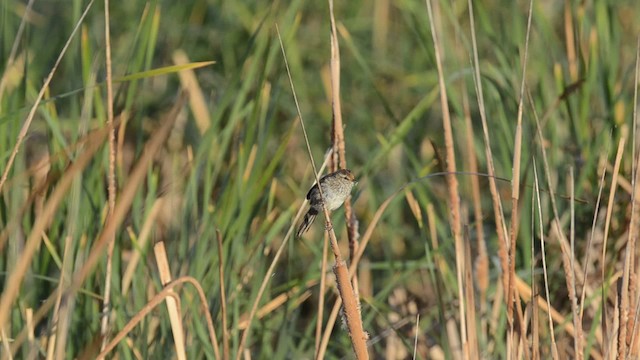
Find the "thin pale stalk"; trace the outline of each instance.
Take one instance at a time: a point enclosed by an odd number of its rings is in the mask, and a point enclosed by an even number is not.
[[[219,272],[220,290],[221,314],[222,320],[222,337],[223,335],[222,358],[224,360],[228,360],[230,357],[230,343],[229,334],[227,320],[227,303],[225,285],[223,247],[222,235],[219,229],[216,229],[216,237],[218,249],[219,264],[218,268]]]
[[[505,223],[502,204],[495,180],[495,169],[493,161],[489,131],[484,103],[483,91],[480,74],[480,70],[475,29],[475,24],[472,1],[468,0],[469,16],[471,33],[473,62],[474,80],[483,132],[489,184],[493,207],[496,232],[498,239],[498,254],[500,261],[502,281],[503,288],[507,291],[509,284],[508,276],[509,272],[508,257],[510,243],[507,242],[507,231]],[[513,300],[505,298],[506,303]],[[511,318],[507,321],[514,322]]]
[[[538,214],[539,227],[543,269],[544,280],[546,300],[548,309],[551,309],[549,285],[546,261],[544,230],[540,196],[539,183],[536,164],[534,159],[533,167],[534,171],[535,187],[534,191],[536,195]],[[559,356],[555,339],[553,323],[550,311],[547,311],[548,317],[549,332],[551,337],[551,350],[554,359],[559,359]]]
[[[518,232],[518,228],[520,223],[519,216],[520,175],[522,144],[522,123],[526,73],[527,65],[532,14],[533,0],[530,0],[526,33],[524,57],[522,61],[522,76],[520,88],[520,93],[518,105],[517,121],[514,142],[514,149],[511,187],[512,185],[512,193],[510,237],[509,253],[508,260],[510,265],[509,272],[509,279],[507,289],[507,303],[508,319],[513,320],[513,309],[514,305],[518,306],[518,311],[521,311],[519,301],[516,305],[517,298],[516,298],[514,282],[515,272],[516,252]],[[525,335],[524,322],[520,322],[520,328],[521,340]],[[513,335],[513,328],[514,324],[512,320],[510,324],[510,331]]]
[[[109,0],[104,0],[105,10],[105,63],[106,67],[107,111],[107,126],[109,130],[108,140],[109,148],[108,183],[108,217],[112,217],[115,208],[116,196],[115,164],[116,158],[115,126],[114,125],[113,102],[112,70],[111,61],[110,24]],[[112,262],[115,243],[115,232],[113,236],[109,241],[105,273],[104,294],[104,298],[102,311],[101,330],[102,339],[101,350],[106,346],[108,340],[109,324],[109,320],[111,316],[111,296]]]
[[[315,349],[314,353],[317,359],[319,354],[322,337],[322,328],[325,298],[326,280],[327,259],[328,249],[328,238],[325,234],[324,238],[320,276],[319,294],[316,326],[315,337]]]
[[[447,174],[446,178],[448,194],[448,200],[450,208],[450,225],[454,237],[456,257],[456,270],[458,293],[459,329],[465,358],[469,357],[467,345],[466,302],[463,285],[464,281],[464,246],[461,232],[460,213],[460,208],[457,177],[455,176],[456,166],[453,135],[445,83],[441,59],[441,47],[435,27],[433,12],[430,0],[426,0],[426,5],[430,23],[432,39],[434,44],[434,49],[440,94],[443,122],[445,145]]]

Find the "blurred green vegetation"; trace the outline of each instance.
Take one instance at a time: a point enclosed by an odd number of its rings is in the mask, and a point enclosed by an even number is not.
[[[157,199],[166,199],[151,241],[166,241],[174,277],[190,274],[205,288],[219,337],[221,329],[216,229],[221,230],[232,350],[236,350],[241,334],[239,324],[251,307],[263,277],[273,276],[261,304],[293,289],[288,302],[254,322],[248,344],[255,358],[313,358],[318,286],[311,286],[311,297],[301,302],[308,283],[319,281],[323,226],[316,224],[305,238],[290,242],[274,275],[265,273],[313,179],[275,29],[280,28],[316,163],[330,145],[331,105],[328,75],[330,53],[328,4],[320,2],[186,0],[111,2],[112,69],[115,78],[173,65],[173,54],[181,49],[192,62],[215,61],[214,65],[195,70],[210,113],[210,128],[200,135],[189,106],[182,112],[183,121],[149,171],[144,187],[139,189],[126,222],[117,233],[114,263],[113,294],[114,328],[121,329],[161,287],[149,243],[139,248],[136,238]],[[363,233],[381,203],[404,184],[445,168],[435,152],[445,154],[434,50],[424,1],[336,2],[341,56],[341,89],[348,164],[360,181],[352,199]],[[612,163],[618,139],[631,133],[639,7],[636,1],[601,0],[568,4],[572,25],[567,27],[564,2],[535,1],[526,79],[538,116],[547,115],[543,133],[564,230],[569,232],[568,169],[574,167],[576,178],[577,257],[583,260],[598,193],[602,157]],[[373,336],[371,354],[385,354],[392,333],[399,337],[407,353],[412,354],[415,316],[420,313],[420,357],[436,345],[450,353],[444,320],[457,316],[455,274],[435,272],[434,255],[443,257],[451,269],[455,268],[454,248],[448,220],[444,177],[423,180],[410,188],[422,210],[419,223],[401,195],[387,209],[366,252],[362,272],[370,274],[371,282],[364,285],[362,311],[366,330]],[[58,69],[30,130],[26,151],[21,151],[0,198],[0,229],[17,220],[0,257],[0,284],[4,285],[37,214],[35,202],[22,211],[35,182],[26,170],[31,164],[26,155],[33,147],[51,155],[50,188],[78,152],[72,147],[89,131],[106,123],[105,80],[104,4],[96,1]],[[23,122],[44,80],[88,1],[36,1],[17,44],[16,63],[6,68],[26,4],[21,0],[5,0],[0,3],[0,73],[8,79],[0,100],[0,168],[3,172]],[[13,337],[26,326],[24,308],[35,308],[57,288],[61,273],[78,270],[101,229],[106,214],[108,154],[106,145],[73,186],[46,232],[52,246],[41,245],[12,310],[8,336]],[[510,179],[526,31],[528,2],[483,1],[474,3],[480,69],[497,176]],[[471,41],[467,1],[434,3],[456,145],[458,170],[469,171],[465,149],[464,94],[468,97],[480,172],[486,173],[484,146],[471,65]],[[115,114],[126,114],[122,159],[118,166],[118,189],[122,188],[149,135],[174,102],[181,86],[177,73],[115,83]],[[525,109],[517,273],[531,282],[531,204],[533,181],[532,158],[541,158],[532,108],[526,100]],[[75,357],[98,336],[105,267],[103,261],[84,284],[75,301],[68,331],[67,358]],[[165,307],[160,308],[142,322],[116,350],[124,358],[163,358],[175,351]],[[195,292],[186,287],[181,292],[190,359],[213,356]],[[487,179],[482,177],[484,226],[491,263],[490,303],[499,279],[496,237]],[[505,315],[502,311],[494,328],[479,330],[480,347],[488,358],[505,357]],[[563,273],[551,272],[551,304],[566,315],[570,313]],[[611,232],[616,239],[627,230],[630,195],[620,191]],[[326,358],[350,357],[349,336],[336,325]],[[122,296],[122,274],[134,251],[143,253],[128,294]],[[434,252],[426,218],[426,206],[434,205],[440,247]],[[470,175],[460,175],[462,204],[471,210]],[[547,262],[551,269],[561,268],[558,243],[549,243]],[[508,218],[510,211],[510,183],[498,181]],[[339,237],[346,241],[342,209],[333,217]],[[38,338],[46,338],[52,324],[44,320],[35,331]],[[544,192],[545,226],[551,222],[549,194]],[[471,243],[475,245],[472,210],[462,221],[469,226]],[[625,156],[622,174],[631,178],[631,156]],[[613,248],[607,271],[620,266]],[[65,271],[60,261],[66,250],[71,261]],[[573,54],[568,51],[567,30],[571,30]],[[598,274],[602,264],[595,263],[589,273]],[[478,312],[478,318],[488,319],[491,314]],[[437,277],[445,287],[440,289],[433,282]],[[329,305],[336,296],[329,290]]]

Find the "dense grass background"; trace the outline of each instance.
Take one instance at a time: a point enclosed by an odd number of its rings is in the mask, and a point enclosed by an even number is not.
[[[329,12],[326,2],[256,2],[188,0],[111,2],[111,44],[114,79],[135,73],[140,76],[115,83],[114,112],[123,125],[118,133],[117,189],[123,190],[146,143],[175,103],[182,86],[176,68],[164,69],[154,76],[143,72],[175,65],[177,53],[185,54],[189,62],[216,61],[194,71],[204,100],[204,109],[189,101],[180,112],[167,142],[155,157],[116,236],[112,289],[112,334],[121,329],[162,287],[151,248],[154,242],[165,241],[173,278],[190,275],[204,288],[218,337],[222,341],[219,263],[223,256],[231,354],[235,357],[246,318],[264,277],[272,277],[260,304],[276,305],[253,322],[247,346],[251,358],[313,358],[323,243],[323,224],[315,224],[305,237],[289,242],[274,274],[265,273],[314,180],[274,26],[279,25],[314,157],[319,163],[330,144],[331,130]],[[622,267],[632,222],[632,190],[624,180],[632,180],[634,81],[640,6],[636,1],[601,0],[584,2],[534,1],[526,81],[533,105],[525,98],[516,273],[544,299],[539,230],[533,230],[534,165],[543,180],[550,173],[562,228],[569,237],[571,220],[575,220],[575,255],[581,265],[590,251],[586,281],[593,291],[585,298],[585,353],[597,358],[609,353],[596,333],[613,331],[601,327],[601,270],[610,281]],[[348,164],[360,181],[352,197],[362,233],[383,201],[403,185],[445,168],[442,120],[433,42],[425,2],[380,0],[373,2],[338,2],[335,9],[341,50],[342,101]],[[416,348],[418,358],[459,356],[456,262],[444,176],[421,180],[395,198],[377,224],[359,273],[364,326],[371,336],[369,352],[377,358],[408,358]],[[86,132],[106,126],[104,4],[95,2],[59,66],[0,194],[0,284],[5,287],[44,204],[72,163],[81,156]],[[54,332],[65,332],[62,357],[95,356],[99,342],[106,255],[89,275],[78,292],[63,298],[67,328],[55,327],[52,309],[39,324],[29,324],[26,316],[83,266],[106,221],[108,150],[106,142],[75,180],[51,219],[3,328],[6,347],[25,329],[31,329],[34,337],[16,349],[18,358],[45,352]],[[0,93],[0,169],[3,173],[24,121],[45,79],[88,2],[84,1],[36,1],[28,14],[23,1],[5,0],[0,3],[0,72],[5,83]],[[473,4],[479,62],[496,175],[511,180],[514,144],[529,2],[484,1]],[[433,3],[460,171],[470,171],[465,115],[471,117],[471,137],[481,173],[487,172],[478,104],[473,77],[469,11],[466,1]],[[488,282],[485,300],[478,286],[475,304],[480,355],[499,359],[516,351],[507,341],[508,325],[499,265],[496,231],[487,177],[480,177],[483,233],[489,257],[489,275],[474,283]],[[564,326],[573,320],[549,196],[549,183],[540,184],[551,305],[566,319],[553,328],[561,358],[574,357],[573,339]],[[164,358],[176,356],[167,311],[163,305],[146,317],[112,353],[122,358]],[[189,359],[214,356],[197,296],[192,287],[184,286],[179,291]],[[603,169],[613,166],[617,145],[623,137],[626,141],[610,229],[605,229],[604,216],[611,187],[611,167],[607,171],[595,232],[591,232]],[[459,175],[463,226],[475,260],[478,250],[470,175]],[[326,358],[352,357],[348,334],[337,325],[328,346]],[[539,346],[543,358],[550,356],[550,337],[544,311],[537,323],[528,323],[527,341],[533,341],[533,328],[538,328]],[[346,257],[348,253],[343,214],[341,209],[332,216]],[[511,217],[510,181],[499,181],[506,219]],[[123,287],[123,275],[137,253],[141,255],[128,287]],[[617,288],[607,287],[607,315],[612,322]],[[575,173],[575,215],[571,217],[569,168]],[[324,319],[337,294],[331,282],[326,295]],[[544,143],[537,141],[534,110],[543,123]],[[600,259],[605,231],[610,232],[604,264]],[[202,133],[195,120],[198,110],[209,128]],[[549,169],[542,167],[541,145],[547,150]],[[152,233],[145,242],[140,237],[147,221]],[[217,251],[216,230],[220,231],[224,251]],[[521,305],[529,315],[534,306],[523,300]],[[632,297],[637,295],[637,279],[632,279]],[[24,32],[18,37],[19,24],[25,18]],[[8,63],[15,42],[15,61]]]

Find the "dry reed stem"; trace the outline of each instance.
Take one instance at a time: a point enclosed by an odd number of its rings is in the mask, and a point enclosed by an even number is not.
[[[487,334],[486,312],[487,310],[487,292],[489,285],[489,260],[484,236],[482,203],[480,193],[480,186],[478,176],[470,176],[475,226],[477,245],[477,256],[474,264],[476,283],[479,293],[480,298],[479,302],[480,308],[481,325],[480,334]],[[478,163],[474,145],[474,134],[473,127],[471,123],[471,116],[466,88],[462,92],[466,140],[466,157],[469,162],[469,172],[478,173]]]
[[[207,106],[207,102],[195,74],[194,70],[191,69],[178,72],[178,74],[182,88],[188,91],[190,95],[189,102],[197,127],[201,135],[205,133],[209,127],[211,118],[209,110]],[[180,65],[188,64],[190,61],[185,52],[181,50],[176,50],[171,57],[175,65]]]
[[[416,314],[416,321],[415,328],[414,333],[415,331],[413,354],[412,359],[415,360],[417,357],[418,340],[420,332],[420,326],[419,328],[420,318],[420,313]]]
[[[179,298],[177,297],[169,297],[166,299],[166,303],[173,335],[177,358],[180,360],[186,360],[185,337],[181,317],[181,312],[179,304]],[[154,246],[154,253],[156,261],[161,282],[163,286],[167,286],[172,280],[168,259],[163,241],[159,241]],[[169,292],[173,292],[172,287]],[[215,357],[219,359],[219,354]]]
[[[133,170],[121,193],[120,200],[116,206],[113,217],[109,218],[102,231],[95,241],[83,266],[75,274],[71,283],[67,289],[67,296],[73,296],[96,265],[103,254],[107,241],[124,219],[129,210],[138,187],[146,177],[149,165],[168,136],[178,114],[186,99],[186,94],[182,93],[170,112],[162,122],[160,127],[154,132],[144,148],[142,155]],[[34,323],[38,323],[52,307],[58,294],[58,289],[48,297],[34,315]],[[9,303],[13,300],[6,300],[16,295],[9,297],[3,294],[0,303],[0,324],[6,320],[5,302]],[[73,174],[77,169],[78,160],[71,167],[74,171],[67,171],[59,183],[69,187],[65,182],[69,172]],[[25,336],[21,334],[12,345],[12,353],[23,342]],[[88,141],[87,150],[99,146],[103,141]],[[107,128],[94,132],[102,137],[106,135]],[[35,229],[40,221],[48,221],[49,217],[45,216],[36,221]],[[58,185],[49,200],[56,199],[52,196],[63,186]],[[24,266],[28,266],[30,260],[26,260]],[[83,159],[82,155],[77,159]],[[83,155],[87,154],[88,150]]]
[[[583,279],[587,279],[587,270],[591,260],[591,255],[593,244],[594,235],[596,231],[597,220],[599,215],[600,206],[602,199],[602,195],[605,183],[606,174],[607,172],[606,159],[609,153],[610,144],[608,144],[607,149],[602,156],[604,165],[602,171],[602,175],[599,182],[598,194],[595,206],[594,207],[594,215],[590,234],[585,252],[585,258],[584,262],[585,266],[583,270]],[[582,323],[586,291],[586,286],[583,284],[580,301],[580,318]]]
[[[578,70],[577,66],[576,53],[574,41],[575,41],[574,30],[573,18],[571,12],[571,1],[565,1],[564,14],[564,25],[568,65],[569,65],[569,73],[571,81],[574,82],[578,80]]]
[[[33,323],[33,309],[28,307],[25,311],[26,322],[26,326],[28,330],[28,339],[30,348],[26,358],[30,360],[34,360],[38,359],[38,347],[35,340],[35,333]],[[5,350],[9,350],[7,347]]]
[[[550,302],[550,297],[546,259],[544,234],[545,234],[543,223],[540,194],[539,181],[537,171],[537,166],[534,158],[533,161],[533,165],[535,185],[534,192],[535,192],[537,208],[538,212],[539,230],[543,270],[545,290],[547,309],[552,309]],[[547,310],[548,318],[549,331],[551,338],[551,350],[554,360],[559,358],[553,327],[553,322],[551,312]]]
[[[107,125],[109,132],[108,138],[109,150],[108,181],[108,213],[107,218],[111,217],[115,208],[116,196],[116,188],[115,169],[116,153],[115,132],[113,108],[113,95],[112,72],[111,55],[110,32],[110,23],[109,0],[104,0],[105,34],[105,54],[107,103]],[[102,350],[108,341],[109,321],[111,314],[111,294],[112,262],[115,243],[115,232],[109,241],[107,254],[104,289],[104,299],[102,311],[101,331],[102,341],[101,348]]]
[[[261,319],[270,314],[290,301],[294,304],[301,303],[312,295],[309,289],[317,284],[317,282],[312,280],[305,284],[305,290],[300,293],[301,287],[299,286],[295,286],[288,290],[274,297],[268,302],[257,310],[254,318]],[[245,313],[240,316],[237,324],[236,329],[241,330],[247,329],[249,322],[248,315]],[[298,297],[294,297],[297,293]]]
[[[53,192],[49,197],[45,205],[41,216],[37,217],[19,260],[16,264],[14,271],[9,275],[4,290],[0,299],[0,328],[3,328],[10,315],[12,304],[18,294],[22,281],[28,270],[31,264],[32,259],[40,243],[42,233],[50,222],[72,183],[75,178],[87,165],[101,145],[107,132],[102,130],[94,133],[93,136],[94,140],[87,145],[86,151],[78,156],[75,162],[71,164],[57,184]]]
[[[315,336],[315,341],[314,356],[317,358],[319,354],[322,337],[322,327],[324,311],[325,299],[326,280],[326,276],[328,248],[328,236],[325,234],[323,238],[323,247],[320,276],[319,296],[318,301],[317,319],[316,323]]]
[[[605,266],[606,252],[612,215],[615,200],[615,196],[617,189],[618,179],[625,143],[625,139],[623,136],[619,142],[615,161],[612,173],[611,188],[608,199],[604,230],[602,249],[602,255],[600,260],[602,265],[601,272],[601,283],[605,284]],[[605,292],[605,287],[603,286],[601,294],[602,314],[601,324],[604,335],[603,344],[604,346],[603,353],[607,353],[610,351],[609,346],[611,339],[608,331],[607,330],[607,299]]]
[[[535,279],[536,256],[535,245],[535,235],[532,235],[530,252],[531,256],[530,261],[531,289],[531,293],[535,294],[529,302],[532,314],[531,318],[531,340],[532,360],[536,360],[540,359],[539,350],[540,352],[539,313],[537,303],[539,299],[538,290],[536,285],[537,283]],[[531,234],[535,234],[535,205],[536,193],[532,191],[531,198]]]
[[[329,0],[329,10],[331,29],[330,37],[331,51],[330,65],[331,73],[332,103],[332,111],[333,115],[332,124],[332,142],[333,156],[330,168],[332,172],[338,170],[338,168],[347,169],[345,140],[343,127],[344,128],[341,109],[340,88],[340,50],[337,35],[333,0]],[[358,246],[358,222],[353,213],[351,199],[349,196],[344,203],[349,249],[349,258],[352,261]],[[352,284],[359,305],[359,295],[357,273],[352,280]]]
[[[580,360],[584,358],[582,326],[582,319],[578,305],[577,298],[577,289],[575,277],[575,196],[575,180],[573,167],[569,167],[569,178],[570,194],[571,198],[570,203],[570,217],[571,221],[570,232],[570,244],[571,248],[570,261],[571,265],[569,271],[573,272],[571,278],[571,284],[569,290],[569,296],[571,300],[573,315],[573,321],[575,330],[574,341],[574,353],[575,359]]]
[[[336,171],[340,168],[346,169],[346,157],[341,107],[340,94],[340,54],[339,45],[337,37],[333,0],[328,0],[331,31],[330,36],[331,53],[330,64],[332,99],[332,110],[333,114],[332,127],[332,143],[333,155],[330,164],[330,172]]]
[[[470,359],[478,359],[480,354],[477,333],[478,335],[478,330],[476,322],[475,302],[474,289],[472,260],[471,259],[471,254],[470,241],[468,231],[466,231],[464,245],[464,268],[465,272],[464,277],[464,282],[466,299],[465,300],[467,304],[471,304],[467,309],[466,316],[467,314],[466,323],[469,329],[468,336],[468,354]]]
[[[638,325],[640,313],[640,291],[638,291],[640,279],[640,267],[637,267],[635,277],[635,286],[637,294],[637,297],[635,301],[635,306],[633,324],[630,341],[631,346],[630,355],[633,356],[638,356],[637,352],[640,351],[639,346],[640,348],[640,336],[638,336]],[[635,142],[637,127],[637,116],[638,94],[638,88],[640,73],[640,38],[638,36],[636,52],[636,60],[634,90],[634,97],[633,120],[632,142],[634,150],[634,156],[637,156],[635,152]]]
[[[228,314],[227,313],[227,304],[225,284],[224,277],[225,279],[224,268],[223,245],[222,236],[220,230],[216,228],[216,236],[218,252],[219,262],[218,271],[219,269],[220,289],[221,315],[223,332],[222,333],[223,338],[222,355],[222,360],[228,360],[230,357],[230,339],[227,321]]]
[[[13,359],[13,355],[10,350],[10,347],[8,338],[3,326],[0,326],[0,336],[1,340],[4,350],[7,359]]]
[[[456,164],[454,148],[454,142],[445,83],[441,60],[441,47],[435,27],[433,12],[430,0],[425,0],[430,24],[435,56],[442,111],[446,157],[446,166],[448,174],[446,176],[448,195],[448,203],[450,208],[449,217],[450,225],[453,235],[455,243],[456,263],[456,270],[458,294],[459,329],[465,358],[469,358],[467,339],[466,308],[465,296],[463,287],[465,270],[464,267],[464,246],[461,232],[460,213],[460,207],[457,178],[455,174],[456,170]]]
[[[103,359],[141,320],[157,306],[163,302],[168,297],[173,298],[176,303],[180,301],[178,294],[175,293],[174,288],[179,285],[186,283],[192,284],[195,288],[198,294],[200,301],[201,309],[207,322],[207,326],[216,359],[219,359],[219,354],[215,331],[204,291],[199,283],[195,278],[188,276],[184,276],[174,280],[168,284],[145,305],[113,338],[107,345],[103,351],[95,358],[99,359]]]
[[[73,265],[73,259],[70,259],[71,245],[72,237],[68,234],[65,238],[62,263],[60,271],[60,277],[58,285],[58,291],[59,295],[56,301],[52,317],[50,333],[52,333],[48,341],[47,355],[47,359],[54,359],[53,351],[56,349],[56,359],[63,359],[65,355],[68,333],[67,328],[69,312],[69,303],[65,303],[61,311],[62,294],[62,290],[67,284],[71,276]]]
[[[329,213],[323,200],[323,211],[325,218],[327,230],[329,234],[331,246],[335,260],[334,271],[340,296],[343,299],[345,319],[355,355],[357,359],[368,359],[368,354],[366,344],[367,337],[364,332],[359,310],[359,304],[355,297],[354,290],[349,279],[348,271],[339,251],[339,247],[331,221]],[[276,24],[276,29],[287,72],[299,119],[316,181],[319,185],[319,175],[311,151],[307,134],[297,98],[286,55],[278,27]],[[321,199],[325,199],[321,187],[318,187]],[[246,330],[241,340],[242,346],[246,338]],[[236,359],[239,360],[241,351],[238,351],[238,355]],[[346,278],[347,283],[343,283]],[[287,235],[290,235],[291,230]]]
[[[498,239],[498,253],[502,275],[502,285],[506,292],[509,285],[508,275],[509,269],[507,255],[509,251],[509,245],[507,242],[507,231],[504,217],[502,204],[495,180],[495,170],[492,152],[484,101],[482,84],[480,75],[477,45],[475,30],[475,24],[472,1],[468,0],[468,4],[472,46],[473,64],[474,82],[476,89],[479,110],[482,124],[485,153],[487,164],[488,177],[491,196],[494,213],[494,217],[496,228],[496,232]],[[505,297],[507,303],[513,300]],[[513,319],[509,318],[508,321],[513,323]],[[512,348],[508,345],[508,349]]]
[[[512,198],[511,209],[510,244],[508,248],[508,256],[509,268],[507,294],[507,319],[511,320],[509,327],[509,331],[512,337],[514,332],[513,311],[514,304],[518,307],[517,311],[521,312],[520,304],[515,296],[514,285],[517,240],[519,223],[519,215],[520,175],[522,144],[522,123],[525,89],[529,44],[533,6],[533,0],[530,0],[525,41],[525,46],[524,55],[522,61],[522,75],[518,105],[516,129],[514,139],[514,148],[512,174],[512,179],[511,183],[512,189],[511,200]],[[526,333],[524,329],[525,324],[520,320],[520,338],[523,339]]]
[[[95,0],[90,0],[84,11],[81,15],[71,33],[43,84],[33,105],[21,129],[4,171],[0,180],[0,194],[3,188],[21,145],[26,135],[40,103],[63,57],[70,45],[76,33],[92,5]],[[0,322],[0,329],[2,326],[2,322]],[[0,313],[0,320],[2,315]]]
[[[640,220],[640,209],[636,208],[640,204],[640,199],[637,198],[640,185],[640,157],[635,156],[637,162],[635,164],[635,172],[633,182],[633,191],[631,199],[632,204],[631,217],[629,224],[628,236],[625,249],[622,280],[620,286],[619,302],[620,312],[619,314],[618,343],[617,355],[619,360],[626,359],[631,351],[627,349],[627,340],[627,328],[629,325],[629,308],[634,305],[630,303],[630,299],[633,295],[633,291],[630,291],[631,271],[635,272],[634,267],[636,241],[638,234],[638,223]]]

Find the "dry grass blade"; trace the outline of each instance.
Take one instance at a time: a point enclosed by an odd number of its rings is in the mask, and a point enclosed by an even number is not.
[[[575,191],[575,183],[573,167],[569,167],[569,182],[571,199],[570,204],[570,216],[571,220],[570,233],[570,244],[571,248],[570,261],[571,266],[570,271],[572,272],[570,289],[569,293],[572,303],[573,319],[574,327],[576,332],[574,336],[574,355],[577,360],[584,359],[582,325],[582,319],[580,315],[577,298],[577,291],[575,271]]]
[[[84,19],[95,0],[91,0],[78,20],[72,32],[66,42],[47,77],[44,82],[32,107],[21,129],[17,140],[1,178],[0,179],[0,193],[1,193],[18,152],[25,138],[40,103],[63,57],[70,45]]]
[[[637,290],[640,289],[640,267],[636,264],[635,284],[634,284],[637,294],[635,301],[635,306],[633,324],[631,335],[629,343],[631,347],[630,354],[638,356],[637,355],[640,351],[640,337],[638,333],[638,323],[640,320],[640,291]],[[638,87],[640,74],[640,37],[638,37],[636,51],[636,61],[634,89],[634,98],[633,121],[633,128],[634,130],[632,134],[633,144],[635,145],[636,132],[637,126]],[[634,157],[639,155],[634,152]]]
[[[331,29],[330,43],[331,43],[331,72],[332,106],[333,117],[332,126],[332,144],[333,154],[331,168],[333,172],[339,169],[347,169],[344,129],[341,106],[340,91],[340,52],[337,34],[333,0],[329,0],[329,10]],[[344,201],[345,217],[349,247],[349,257],[352,261],[358,246],[358,221],[354,215],[351,203],[351,198],[349,197]],[[352,285],[359,305],[359,290],[357,274],[352,278]]]
[[[430,0],[426,0],[427,11],[429,18],[434,49],[437,70],[441,104],[442,110],[446,157],[446,168],[448,173],[446,177],[448,196],[448,202],[450,207],[449,220],[455,243],[456,261],[456,270],[458,293],[459,328],[463,349],[468,351],[467,339],[466,306],[466,299],[464,291],[464,261],[465,255],[462,235],[461,231],[460,212],[460,205],[458,189],[458,183],[456,175],[456,165],[453,135],[447,96],[445,83],[441,60],[441,48],[435,26],[433,12]],[[467,352],[463,355],[468,359],[470,354]]]
[[[188,91],[190,95],[190,107],[192,111],[200,134],[204,134],[209,127],[211,118],[205,97],[199,84],[193,69],[187,69],[178,73],[183,90],[184,89]],[[189,59],[184,51],[178,50],[173,53],[173,60],[176,65],[185,65],[189,64]]]
[[[8,359],[12,360],[13,356],[10,350],[9,340],[4,329],[4,327],[0,327],[0,335],[2,344],[7,358]]]
[[[603,162],[605,164],[602,169],[602,175],[599,182],[598,193],[597,199],[594,208],[594,212],[592,225],[591,230],[591,234],[589,237],[586,249],[586,253],[585,257],[584,264],[589,264],[592,250],[594,234],[596,230],[596,226],[602,199],[602,195],[605,184],[605,180],[607,172],[606,160],[609,153],[610,144],[608,144],[607,149],[602,156]],[[580,318],[583,319],[585,298],[586,292],[586,286],[583,286],[581,294],[580,305]],[[585,266],[583,270],[583,279],[587,279],[587,266]]]
[[[470,180],[471,184],[475,225],[475,229],[477,240],[477,256],[474,265],[474,274],[476,278],[476,283],[479,293],[479,307],[481,322],[481,327],[480,336],[487,334],[486,314],[487,310],[487,293],[489,286],[490,279],[489,268],[489,258],[487,252],[487,248],[484,236],[483,217],[482,203],[481,199],[479,177],[475,176],[471,176]],[[473,173],[478,173],[478,162],[474,146],[474,134],[466,89],[463,92],[463,105],[465,126],[466,152],[466,157],[469,162],[469,171]]]
[[[179,297],[168,297],[166,302],[170,320],[176,351],[177,358],[180,360],[186,360],[186,355],[184,329],[182,324],[180,307],[179,305]],[[160,241],[154,245],[154,253],[162,285],[167,286],[171,281],[171,274],[168,260],[165,249],[164,242]],[[217,357],[219,360],[219,354],[216,347],[214,349]],[[172,288],[169,292],[173,292]]]
[[[474,289],[472,259],[469,235],[468,231],[465,231],[465,235],[464,248],[465,252],[464,260],[465,264],[464,268],[465,272],[464,277],[464,285],[465,289],[466,303],[473,305],[468,307],[466,314],[467,314],[466,323],[469,329],[468,338],[468,354],[470,359],[475,359],[479,358],[480,354],[478,339],[478,334],[476,320],[475,302]]]
[[[224,263],[222,237],[220,230],[216,228],[216,237],[218,249],[219,263],[220,292],[221,311],[222,323],[223,348],[222,355],[222,359],[227,360],[230,356],[229,334],[227,320],[227,304],[225,284],[224,267]]]
[[[52,319],[52,329],[47,351],[48,353],[47,358],[53,358],[54,347],[56,351],[56,358],[64,358],[66,350],[65,344],[67,343],[68,333],[68,321],[71,309],[71,304],[67,303],[61,305],[62,301],[62,291],[63,287],[67,286],[71,275],[73,259],[71,257],[71,236],[65,236],[64,251],[62,269],[58,285],[58,291],[59,295],[54,308]]]
[[[617,188],[619,172],[624,151],[625,139],[623,136],[619,142],[613,171],[612,172],[611,188],[610,190],[605,219],[604,231],[602,249],[601,264],[605,264],[607,246],[611,221],[613,210],[615,203],[615,197]],[[604,342],[604,354],[611,352],[610,344],[612,340],[607,329],[609,326],[607,324],[608,318],[607,313],[605,287],[603,286],[601,294],[601,302],[603,305],[601,322],[603,331],[605,335]],[[602,265],[601,272],[601,283],[605,284],[605,275],[606,267]]]
[[[542,214],[539,183],[536,164],[534,158],[533,165],[535,184],[534,190],[536,197],[536,204],[538,212],[541,251],[543,268],[546,302],[547,309],[551,309],[548,277],[546,259],[544,233],[543,219]],[[554,360],[559,358],[553,326],[553,322],[550,311],[547,311],[548,317],[549,332],[551,337],[551,350]]]
[[[107,111],[107,126],[109,130],[108,138],[109,150],[108,181],[108,217],[112,217],[115,208],[116,196],[115,164],[116,160],[116,145],[113,106],[113,88],[112,77],[111,54],[110,23],[109,0],[104,0],[105,34],[105,63],[106,67]],[[115,232],[109,242],[107,253],[107,260],[105,273],[104,294],[104,299],[102,312],[101,333],[103,341],[101,345],[102,350],[108,341],[109,324],[109,320],[111,316],[111,292],[112,262],[115,243]]]
[[[317,359],[319,355],[322,337],[322,325],[324,312],[325,300],[326,281],[327,273],[326,275],[328,252],[328,236],[324,235],[323,247],[320,276],[319,294],[318,305],[318,310],[316,327],[315,332],[315,349],[314,354]]]
[[[495,170],[490,138],[484,102],[483,89],[480,74],[480,69],[475,29],[475,24],[472,1],[468,0],[469,17],[470,23],[472,46],[474,81],[476,89],[478,105],[481,119],[486,159],[489,184],[494,214],[495,223],[498,240],[498,253],[502,275],[502,285],[505,290],[509,288],[509,267],[508,263],[509,243],[507,243],[507,233],[502,204],[495,180]],[[513,299],[504,298],[507,303]],[[514,320],[510,318],[508,320],[511,324]],[[507,345],[510,350],[511,346]]]
[[[531,288],[532,298],[530,302],[532,315],[531,318],[531,348],[532,360],[536,360],[540,359],[540,342],[539,319],[539,313],[537,304],[536,304],[539,298],[538,293],[537,282],[535,279],[535,268],[537,264],[535,252],[535,235],[532,235],[530,252],[531,252],[530,266]],[[532,191],[531,198],[531,234],[535,234],[535,230],[536,226],[535,221],[535,205],[536,193]]]
[[[628,348],[628,327],[634,328],[629,316],[630,301],[634,294],[634,289],[630,289],[631,277],[636,274],[634,269],[636,241],[639,232],[640,210],[638,207],[640,201],[638,192],[640,185],[640,156],[636,156],[635,172],[633,182],[633,192],[631,198],[631,217],[629,223],[628,235],[624,253],[622,281],[620,285],[619,302],[619,307],[620,311],[619,316],[618,348],[617,355],[619,360],[627,359],[631,352]]]
[[[511,186],[512,190],[511,217],[509,254],[508,259],[510,267],[509,270],[509,279],[507,289],[507,310],[508,314],[507,318],[513,320],[513,307],[517,305],[517,311],[521,313],[520,304],[516,298],[514,281],[516,264],[516,257],[518,230],[520,222],[519,218],[520,176],[522,145],[522,126],[523,108],[525,96],[525,84],[532,16],[533,10],[533,0],[530,0],[526,32],[524,56],[522,60],[522,75],[518,105],[517,120],[514,143],[514,149]],[[520,320],[520,335],[522,339],[525,335],[524,323]],[[511,321],[509,331],[513,337],[514,323]]]

